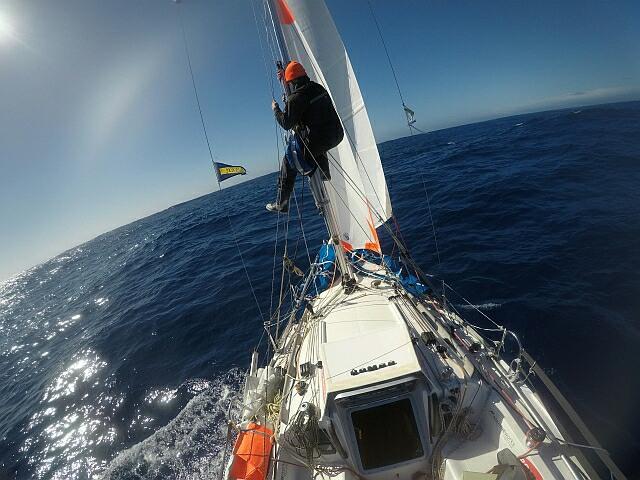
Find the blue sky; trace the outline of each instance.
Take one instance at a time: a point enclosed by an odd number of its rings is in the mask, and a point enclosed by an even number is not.
[[[250,0],[184,0],[180,8],[168,0],[39,0],[2,0],[0,10],[0,280],[101,233],[174,204],[212,191],[216,187],[191,90],[176,9],[182,8],[205,117],[217,159],[246,166],[252,178],[275,170],[277,165],[269,90]],[[408,104],[416,111],[420,129],[430,130],[523,112],[640,98],[640,4],[636,1],[463,1],[373,0]],[[379,142],[407,134],[395,86],[365,0],[327,0],[351,56]]]

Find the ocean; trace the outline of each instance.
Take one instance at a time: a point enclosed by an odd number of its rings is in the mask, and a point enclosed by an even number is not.
[[[239,390],[253,347],[262,335],[262,317],[273,307],[272,285],[276,231],[282,242],[285,226],[263,208],[275,196],[275,173],[175,206],[95,238],[0,284],[0,479],[190,479],[215,478],[227,429],[224,416],[231,397]],[[640,101],[520,115],[403,138],[379,145],[399,230],[419,266],[447,283],[484,312],[517,332],[528,351],[540,362],[630,478],[640,478],[640,469],[634,459],[640,451],[640,377],[637,373],[640,332]],[[325,233],[308,193],[297,191],[305,235],[302,239],[298,214],[293,212],[288,233],[289,250],[303,268],[319,247]],[[236,245],[237,240],[261,309],[256,306]],[[438,238],[434,240],[430,211]]]

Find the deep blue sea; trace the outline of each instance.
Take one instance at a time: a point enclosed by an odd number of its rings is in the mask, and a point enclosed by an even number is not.
[[[270,310],[277,216],[266,212],[263,205],[274,198],[275,173],[173,207],[100,236],[0,284],[0,479],[113,479],[210,478],[218,471],[221,446],[226,433],[224,415],[230,396],[238,390],[253,347],[262,334],[262,323],[234,243],[234,231],[264,315]],[[640,422],[640,102],[520,115],[391,141],[380,146],[398,225],[416,261],[427,271],[447,281],[475,305],[519,333],[524,344],[557,383],[630,477],[639,478]],[[308,193],[297,192],[309,249],[316,252],[324,233]],[[289,247],[298,246],[297,260],[304,268],[306,253],[296,215],[289,229]],[[440,263],[435,247],[425,190],[429,196],[438,242]]]

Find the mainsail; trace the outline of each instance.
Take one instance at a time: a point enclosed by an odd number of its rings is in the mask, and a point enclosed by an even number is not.
[[[310,78],[323,85],[329,91],[345,129],[345,137],[342,143],[328,153],[332,178],[326,189],[335,213],[342,245],[348,250],[364,248],[380,252],[380,243],[375,229],[392,216],[391,205],[379,154],[363,98],[346,50],[324,0],[277,0],[278,12],[285,43],[290,57],[304,65]]]

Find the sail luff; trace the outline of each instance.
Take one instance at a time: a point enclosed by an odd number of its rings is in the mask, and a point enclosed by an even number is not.
[[[347,52],[326,6],[322,0],[277,0],[288,12],[290,22],[281,25],[285,42],[291,57],[305,65],[312,80],[322,84],[329,91],[345,130],[345,138],[342,143],[328,153],[332,178],[327,189],[328,195],[336,211],[336,217],[341,241],[346,250],[363,248],[380,251],[380,245],[375,229],[390,218],[392,210],[379,154],[364,101]]]

